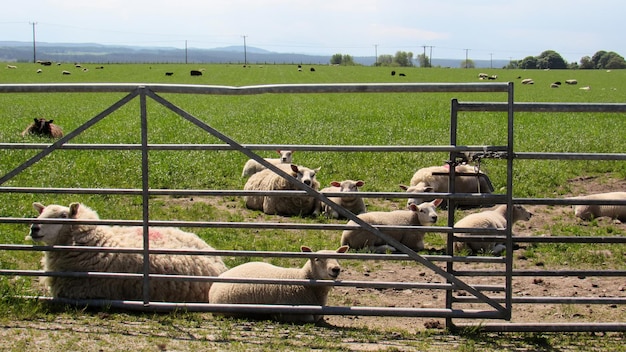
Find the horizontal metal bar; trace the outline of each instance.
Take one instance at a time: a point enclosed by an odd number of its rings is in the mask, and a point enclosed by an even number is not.
[[[565,276],[580,277],[626,277],[626,270],[547,270],[513,270],[511,275],[514,277],[526,277],[530,276],[547,277],[561,277]],[[504,276],[507,274],[503,271],[495,270],[474,270],[470,271],[460,270],[453,273],[458,276]]]
[[[619,103],[545,103],[514,102],[513,106],[514,112],[605,112],[609,113],[614,112],[626,112],[626,104]],[[458,102],[457,107],[459,111],[508,111],[509,105],[505,102]]]
[[[547,160],[626,160],[626,153],[579,153],[573,152],[567,153],[545,152],[540,153],[538,152],[515,152],[515,159]]]
[[[517,297],[513,296],[512,298],[512,303],[519,304],[621,304],[619,305],[626,304],[626,297],[529,297],[531,296]],[[454,301],[460,303],[482,303],[474,297],[468,297],[459,296],[454,297]],[[489,297],[498,302],[505,302],[506,298],[504,297]]]
[[[574,236],[514,236],[512,238],[514,243],[603,243],[607,244],[614,243],[626,243],[626,237],[617,234],[611,237],[603,236],[582,236],[578,237]]]
[[[47,84],[0,84],[0,93],[32,93],[71,92],[82,93],[129,92],[138,89],[145,89],[158,93],[197,94],[230,95],[243,95],[277,93],[386,93],[419,92],[508,92],[509,83],[348,83],[326,84],[281,84],[246,86],[193,85],[183,84],[126,83],[91,83],[87,84],[79,83],[49,83]]]

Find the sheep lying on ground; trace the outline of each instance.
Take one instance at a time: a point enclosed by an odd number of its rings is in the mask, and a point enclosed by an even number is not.
[[[32,224],[28,239],[48,245],[104,247],[120,247],[143,248],[143,227],[110,226],[79,224]],[[87,277],[51,277],[43,278],[53,297],[82,299],[140,300],[143,296],[143,284],[141,279],[110,279]],[[48,272],[108,272],[143,273],[143,256],[138,254],[98,252],[56,251],[46,251],[42,261],[44,270]],[[203,276],[217,276],[227,269],[219,256],[168,255],[150,255],[150,273]],[[211,282],[202,282],[155,280],[150,283],[150,300],[155,301],[188,302],[207,302]],[[176,228],[149,228],[150,249],[161,248],[204,250],[214,249],[193,233],[188,233]],[[44,206],[40,203],[33,203],[34,208],[39,212],[38,218],[51,218],[93,220],[100,219],[96,212],[80,203],[73,203],[68,207],[57,205]]]
[[[262,165],[254,159],[249,159],[244,165],[242,173],[242,177],[248,177],[256,173],[266,169],[266,167]],[[287,150],[278,150],[277,152],[282,156],[279,158],[265,158],[265,160],[273,164],[290,164],[292,161],[292,155],[295,151]]]
[[[507,225],[506,215],[507,209],[507,205],[503,204],[481,212],[468,215],[455,223],[454,227],[463,228],[484,228],[505,229]],[[505,244],[492,242],[455,242],[455,254],[467,248],[472,254],[483,253],[492,253],[499,256],[506,248]],[[533,216],[527,209],[520,205],[514,205],[512,217],[513,223],[520,221],[528,221]],[[454,233],[458,237],[487,235],[479,233]]]
[[[273,214],[289,216],[298,215],[303,216],[312,214],[315,215],[319,207],[318,202],[314,197],[306,196],[246,196],[245,199],[247,209],[260,210],[267,214]],[[269,169],[266,169],[252,175],[245,184],[244,190],[263,190],[267,191],[282,190],[301,190],[296,185]],[[319,169],[312,169],[292,164],[278,164],[277,167],[294,177],[301,182],[316,190],[319,190],[320,185],[315,176]]]
[[[364,200],[362,198],[352,194],[359,191],[359,187],[364,185],[363,181],[344,180],[340,182],[334,181],[331,182],[331,187],[326,187],[319,192],[341,192],[350,193],[352,196],[342,197],[329,197],[329,199],[357,215],[366,212],[366,208]],[[320,202],[321,206],[321,212],[330,218],[340,219],[338,218],[345,218],[326,203]]]
[[[419,205],[413,204],[409,204],[409,210],[399,210],[387,212],[382,211],[365,213],[358,215],[360,219],[372,225],[416,226],[428,226],[434,224],[438,219],[436,208],[442,200],[440,199],[430,202],[426,202]],[[347,229],[342,232],[341,244],[349,246],[350,248],[357,249],[367,248],[373,252],[378,253],[395,252],[397,249],[389,245],[381,238],[369,231],[361,228],[362,229]],[[382,232],[414,250],[420,250],[424,249],[424,233],[413,230],[397,229],[381,229]],[[357,225],[355,221],[350,220],[346,225]]]
[[[449,165],[433,166],[420,169],[413,175],[410,182],[410,186],[400,185],[400,187],[409,193],[447,193],[449,190]],[[475,174],[475,176],[461,176],[455,175],[455,193],[492,193],[494,189],[488,176],[481,171],[477,173],[473,165],[462,164],[455,167],[455,173]],[[409,198],[406,204],[420,204],[423,202],[432,201],[435,197],[427,197],[425,198]],[[462,205],[471,205],[471,201],[458,201],[457,204]]]
[[[626,205],[575,205],[574,208],[575,216],[584,220],[590,220],[599,217],[608,217],[622,221],[626,221]],[[610,192],[606,193],[601,193],[578,197],[574,197],[575,199],[598,200],[626,200],[626,192]]]
[[[22,133],[22,136],[25,136],[29,134],[53,138],[58,138],[63,137],[63,132],[61,128],[57,125],[52,122],[55,120],[47,120],[44,118],[34,118],[34,122],[29,125]]]
[[[212,285],[209,294],[209,302],[220,304],[262,304],[285,305],[311,305],[326,306],[328,295],[333,286],[322,286],[271,284],[237,283],[217,282]],[[275,279],[320,280],[336,280],[341,271],[338,261],[332,258],[310,258],[302,268],[287,268],[275,266],[264,262],[248,262],[233,268],[221,274],[219,278],[252,278]],[[305,314],[285,314],[275,313],[268,317],[277,321],[312,323],[322,319],[323,315]],[[348,250],[348,246],[342,246],[335,251],[327,250],[321,250],[316,253],[343,253]],[[230,313],[229,316],[245,316],[264,319],[268,316],[241,313],[237,314]],[[308,253],[313,251],[308,247],[302,245],[301,250]]]

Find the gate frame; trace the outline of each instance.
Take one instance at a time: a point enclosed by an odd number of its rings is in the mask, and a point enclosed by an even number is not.
[[[543,158],[545,153],[515,153],[513,149],[514,111],[541,111],[547,104],[531,105],[513,102],[513,83],[423,84],[293,84],[238,87],[183,85],[123,84],[84,84],[0,85],[0,93],[77,92],[131,92],[125,97],[75,130],[48,146],[33,144],[0,143],[0,149],[43,149],[41,152],[0,178],[0,189],[0,193],[68,193],[77,194],[100,193],[141,195],[143,200],[142,221],[91,221],[87,223],[143,226],[145,246],[141,249],[116,249],[112,251],[137,252],[144,255],[144,291],[144,302],[49,299],[60,302],[165,311],[182,308],[189,310],[220,312],[293,312],[322,314],[445,317],[447,327],[456,329],[453,318],[511,319],[513,301],[512,292],[512,279],[514,275],[511,256],[499,259],[420,255],[381,232],[379,227],[373,227],[327,198],[341,194],[322,194],[303,184],[300,191],[252,191],[150,190],[148,179],[148,151],[153,150],[180,150],[184,149],[221,150],[237,150],[289,180],[290,176],[252,151],[275,149],[353,151],[388,151],[449,152],[452,164],[462,152],[505,152],[507,161],[507,191],[505,195],[480,195],[479,199],[508,205],[507,219],[510,224],[512,204],[532,204],[536,200],[513,199],[512,194],[513,159],[518,158]],[[223,227],[252,227],[257,228],[278,227],[278,224],[251,224],[256,226],[233,223],[150,221],[148,214],[150,195],[181,195],[265,195],[312,196],[326,203],[357,224],[382,238],[401,251],[402,255],[343,254],[337,258],[409,260],[417,261],[446,279],[446,285],[414,284],[410,287],[446,289],[446,309],[395,309],[376,307],[340,307],[240,305],[186,304],[151,302],[149,298],[150,279],[165,279],[162,275],[149,274],[149,255],[171,253],[184,254],[210,254],[202,251],[178,251],[149,249],[148,226]],[[452,99],[451,116],[450,146],[315,146],[241,145],[155,93],[169,93],[230,95],[302,93],[378,93],[401,92],[494,92],[507,93],[507,103],[461,103]],[[10,179],[55,150],[66,149],[133,149],[142,151],[142,189],[111,189],[107,190],[12,187],[1,186]],[[149,145],[147,136],[147,96],[229,145]],[[65,143],[138,96],[140,100],[141,145],[74,145]],[[507,146],[458,146],[456,139],[458,111],[506,111],[508,117]],[[503,262],[505,266],[504,306],[499,305],[500,299],[489,297],[481,291],[499,289],[492,287],[471,286],[458,279],[452,263],[463,261]],[[268,282],[282,284],[302,284],[368,287],[367,282],[358,282],[319,280],[284,280],[280,282],[259,279],[241,280],[211,277],[181,278],[222,282]],[[453,230],[455,200],[478,196],[454,193],[454,183],[450,181],[450,193],[436,194],[451,201],[448,227],[411,227],[420,231],[448,233],[448,254],[454,241]],[[476,311],[456,310],[451,307],[458,298],[453,296],[454,290],[464,290],[491,306],[496,311]],[[211,255],[304,257],[323,256],[316,254],[273,252],[215,251]],[[68,250],[77,247],[0,245],[0,250]],[[282,224],[281,228],[345,229],[350,227],[340,225],[304,224]],[[72,220],[38,220],[18,218],[0,218],[1,223],[63,223]],[[0,275],[17,275],[38,276],[67,274],[30,271],[0,270]],[[523,242],[526,238],[514,238],[510,228],[502,232],[506,237],[507,254],[512,252],[514,242]],[[363,197],[409,197],[401,193],[362,192]],[[625,154],[600,155],[594,154],[580,156],[597,159],[626,160]],[[607,104],[576,104],[575,108],[581,111],[593,111],[598,108],[607,109]],[[514,324],[494,325],[485,328],[508,332]],[[608,325],[603,323],[604,332],[608,328],[626,332],[626,324]],[[611,104],[612,111],[626,112],[626,104]],[[436,261],[447,262],[445,271],[432,263]],[[110,274],[86,273],[86,275],[106,277]],[[106,251],[101,248],[79,248],[83,250]],[[454,179],[454,168],[450,167],[450,180]],[[573,201],[558,204],[590,204]],[[560,158],[564,155],[553,155],[548,157]]]

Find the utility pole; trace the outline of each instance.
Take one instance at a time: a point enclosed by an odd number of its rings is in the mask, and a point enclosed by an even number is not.
[[[31,22],[32,28],[33,46],[33,63],[36,63],[36,32],[35,27],[37,24],[37,22]]]
[[[466,53],[465,66],[466,70],[467,69],[469,65],[468,60],[469,60],[468,57],[468,53],[470,49],[464,49]]]
[[[433,46],[430,46],[430,51],[429,62],[428,60],[429,64],[429,67],[432,67],[432,54]]]
[[[490,53],[490,69],[493,69],[493,53]]]
[[[247,66],[247,55],[246,38],[248,36],[244,35],[243,35],[244,49],[244,66]]]
[[[185,40],[185,64],[188,64],[188,51],[187,40]]]

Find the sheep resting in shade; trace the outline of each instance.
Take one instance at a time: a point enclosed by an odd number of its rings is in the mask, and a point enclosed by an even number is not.
[[[455,228],[480,228],[503,229],[507,229],[507,222],[506,218],[507,208],[507,204],[501,204],[488,210],[468,215],[458,221],[454,225]],[[499,256],[507,248],[503,243],[491,242],[455,242],[455,253],[468,249],[470,254],[487,253],[492,253]],[[520,205],[514,205],[512,216],[513,223],[520,221],[528,221],[533,216],[527,209]],[[472,233],[455,233],[455,236],[460,237],[488,235],[474,232]]]
[[[592,205],[575,205],[574,208],[575,216],[584,220],[592,220],[593,218],[604,217],[608,217],[622,221],[626,221],[626,205],[602,205],[594,204]],[[605,193],[601,193],[584,196],[574,197],[575,199],[598,200],[626,200],[626,192],[609,192]]]
[[[445,193],[449,192],[449,174],[450,170],[448,165],[441,165],[422,168],[416,171],[412,177],[410,182],[410,186],[400,185],[400,187],[408,193]],[[481,171],[477,171],[474,166],[466,164],[462,164],[455,167],[455,193],[492,193],[494,189],[489,177]],[[423,202],[433,201],[434,197],[424,197],[421,196],[407,199],[407,205],[412,204],[420,204]],[[470,199],[463,201],[457,201],[457,204],[467,207],[473,205]],[[458,175],[456,174],[474,174],[472,175]],[[446,201],[441,204],[446,206]]]
[[[428,226],[436,223],[438,217],[436,212],[436,208],[442,200],[438,199],[432,202],[425,202],[419,205],[411,204],[408,206],[409,210],[399,210],[387,212],[383,211],[363,213],[357,216],[358,218],[371,225],[414,226]],[[394,252],[398,250],[387,243],[387,242],[367,229],[360,228],[358,229],[347,229],[342,232],[341,245],[347,245],[351,248],[356,249],[366,248],[376,253]],[[381,229],[381,232],[391,237],[415,251],[424,249],[424,233],[411,229]],[[350,220],[346,225],[357,226],[356,222]]]
[[[327,299],[332,286],[319,286],[295,284],[291,285],[286,284],[215,282],[212,286],[209,293],[209,302],[217,304],[258,304],[281,305],[308,305],[323,306],[327,304]],[[341,272],[341,268],[337,260],[333,258],[319,258],[315,257],[309,259],[302,268],[287,268],[275,266],[264,262],[248,262],[235,267],[221,274],[219,278],[246,278],[269,279],[314,280],[336,280]],[[259,319],[269,318],[280,321],[289,322],[312,323],[320,321],[324,316],[315,314],[287,314],[277,313],[268,315],[244,313],[226,313],[227,316],[244,316]],[[348,246],[342,246],[335,251],[329,250],[321,250],[315,253],[344,253],[348,250]],[[312,253],[310,247],[302,246],[301,251],[307,253]]]
[[[260,210],[267,214],[290,216],[297,216],[318,215],[319,203],[316,198],[309,196],[254,196],[245,196],[246,207],[253,210]],[[269,169],[265,169],[252,175],[245,184],[244,190],[270,191],[287,190],[302,190],[296,184]],[[312,169],[292,164],[280,164],[276,166],[286,173],[297,179],[297,182],[301,182],[314,189],[319,190],[320,185],[316,178],[316,174],[320,168]]]
[[[59,224],[32,224],[28,239],[48,245],[71,246],[143,248],[143,227],[135,227],[94,225],[70,223]],[[46,272],[98,272],[143,273],[143,254],[64,250],[62,251],[46,251],[42,260],[43,267]],[[84,277],[64,277],[51,276],[43,278],[44,283],[48,286],[53,297],[78,299],[142,300],[143,296],[143,282],[141,278],[126,279]],[[216,276],[227,270],[220,257],[209,255],[195,255],[153,254],[150,257],[150,273],[198,276]],[[200,282],[165,280],[150,281],[150,301],[190,302],[207,302],[211,283],[207,281]],[[151,249],[163,248],[197,250],[215,250],[196,235],[176,228],[149,228],[149,245]],[[63,219],[98,220],[100,216],[94,211],[81,203],[73,203],[68,207],[57,205],[44,206],[40,203],[33,203],[34,208],[39,212],[38,219]]]
[[[44,118],[34,118],[34,122],[29,125],[21,134],[23,136],[30,134],[52,138],[58,138],[63,137],[63,132],[61,128],[57,125],[52,122],[55,120],[47,120]]]
[[[338,197],[329,197],[330,200],[357,215],[366,212],[366,206],[363,198],[358,196],[359,188],[363,186],[364,182],[360,180],[356,181],[352,180],[345,180],[340,182],[334,181],[330,182],[331,187],[322,188],[321,193],[328,192],[341,192],[346,193],[346,196]],[[326,203],[320,202],[321,209],[321,213],[325,214],[327,217],[337,219],[345,217]]]

